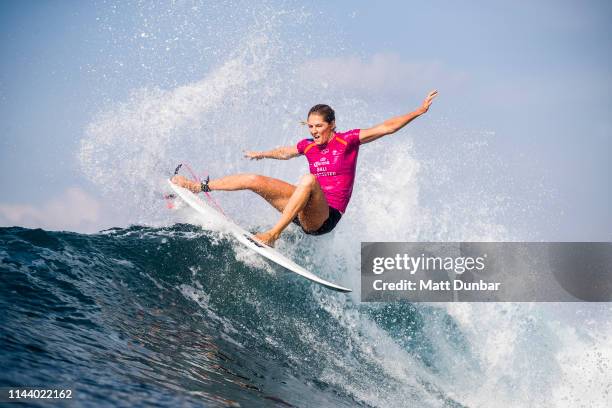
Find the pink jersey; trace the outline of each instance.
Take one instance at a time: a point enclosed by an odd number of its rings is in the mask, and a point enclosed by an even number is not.
[[[358,153],[360,142],[359,137],[360,129],[356,129],[341,133],[336,133],[326,145],[317,146],[312,139],[302,139],[297,145],[298,152],[305,155],[309,163],[310,171],[317,179],[326,197],[328,205],[344,213],[351,197],[355,176]]]

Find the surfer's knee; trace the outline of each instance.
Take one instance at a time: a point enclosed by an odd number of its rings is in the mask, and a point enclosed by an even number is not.
[[[306,187],[311,188],[311,189],[315,187],[317,181],[315,176],[311,174],[306,174],[301,177],[299,184]]]
[[[256,174],[244,174],[246,185],[251,189],[260,187],[265,181],[267,177]]]

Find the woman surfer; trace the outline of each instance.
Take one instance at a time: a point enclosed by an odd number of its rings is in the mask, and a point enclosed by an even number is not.
[[[368,129],[356,129],[339,133],[335,131],[335,111],[327,105],[316,105],[308,112],[307,123],[312,138],[302,140],[294,146],[280,147],[269,151],[261,152],[247,151],[244,156],[255,161],[266,158],[272,159],[287,160],[304,154],[309,162],[310,173],[302,176],[298,184],[294,185],[278,179],[254,174],[236,174],[202,183],[190,180],[178,174],[172,178],[172,182],[195,193],[217,190],[231,191],[248,189],[260,195],[282,214],[279,220],[270,230],[256,234],[256,238],[271,247],[286,227],[292,222],[298,224],[306,234],[321,235],[332,231],[344,213],[351,196],[355,175],[359,146],[396,132],[418,117],[426,113],[437,94],[435,90],[428,94],[420,108],[410,113],[387,120],[380,124]]]

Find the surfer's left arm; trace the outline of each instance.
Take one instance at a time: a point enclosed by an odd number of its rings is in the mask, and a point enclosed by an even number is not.
[[[418,109],[407,114],[389,119],[380,124],[368,129],[362,129],[359,136],[360,144],[368,143],[382,137],[396,132],[418,117],[426,113],[431,105],[433,100],[438,94],[437,90],[433,90],[428,94],[423,103]]]
[[[244,157],[253,160],[258,160],[266,158],[281,160],[287,160],[299,156],[300,154],[295,146],[287,146],[285,147],[281,147],[267,151],[263,152],[247,151],[244,152]]]

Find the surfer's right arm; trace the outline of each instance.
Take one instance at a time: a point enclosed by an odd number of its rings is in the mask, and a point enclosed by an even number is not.
[[[266,158],[272,159],[283,160],[287,160],[299,156],[300,154],[298,151],[296,146],[287,146],[285,147],[281,147],[268,151],[263,152],[247,151],[244,152],[244,157],[253,160],[258,160]]]

